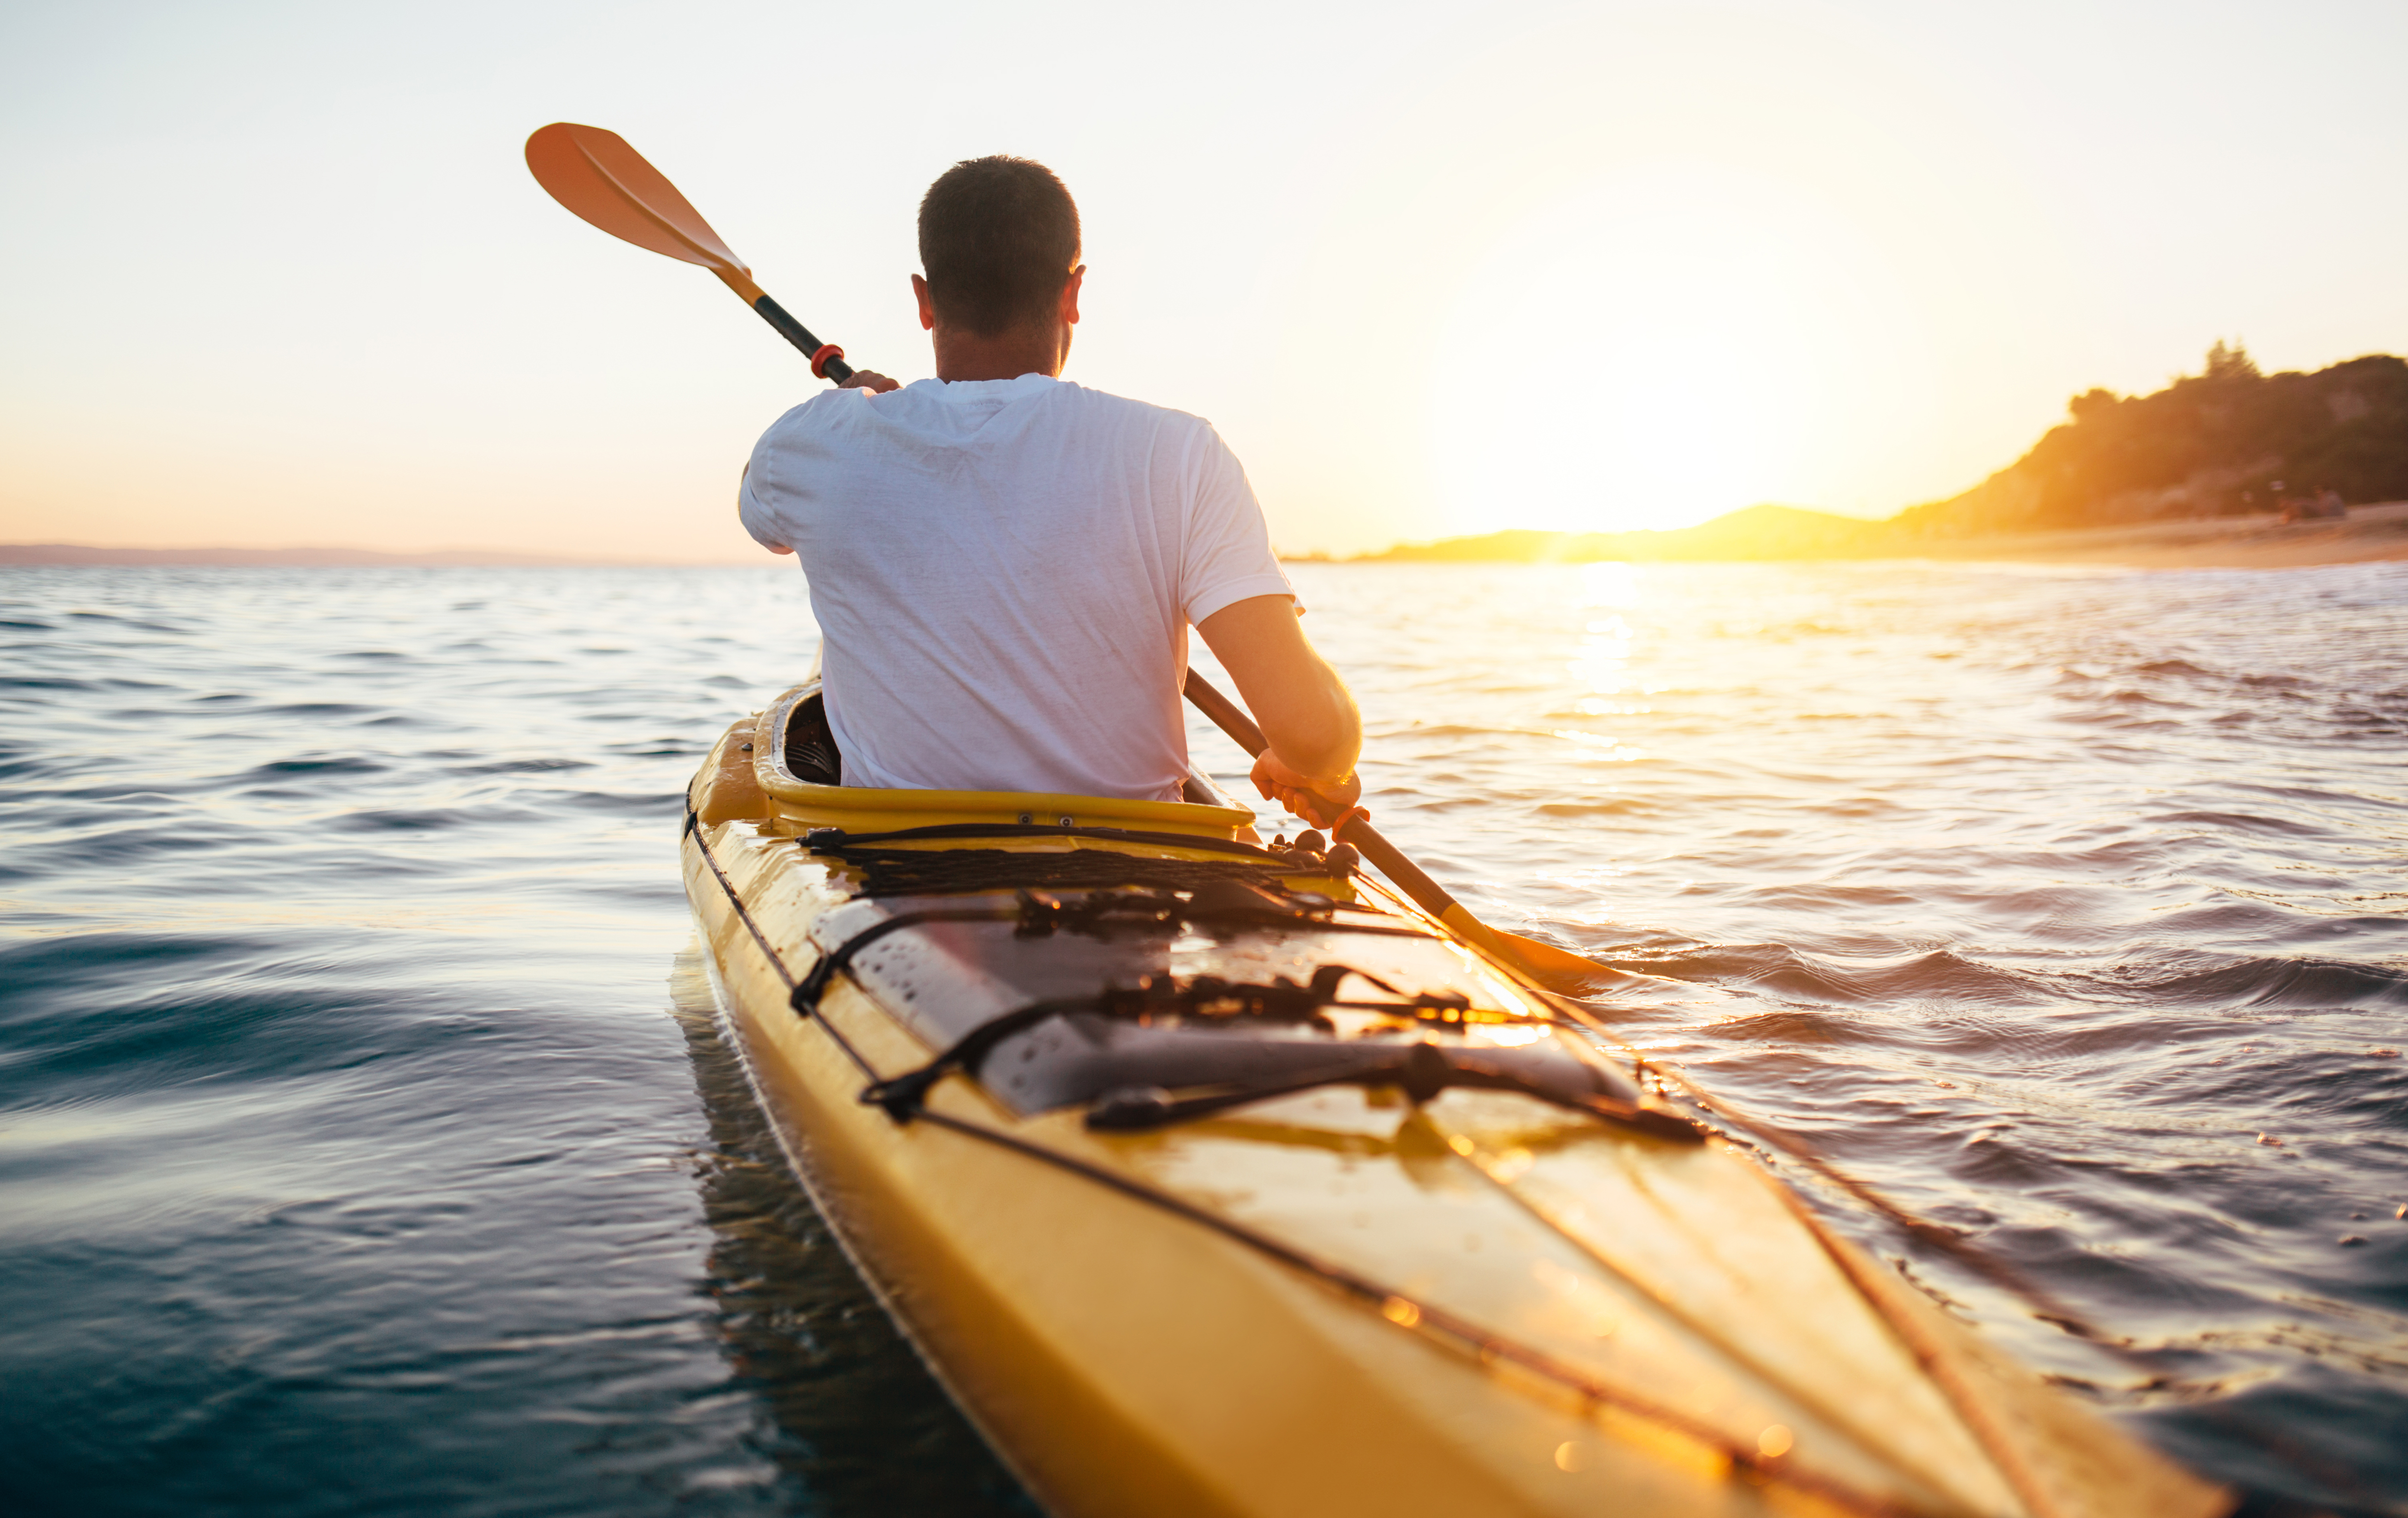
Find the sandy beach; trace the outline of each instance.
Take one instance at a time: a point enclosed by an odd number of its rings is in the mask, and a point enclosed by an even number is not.
[[[2037,533],[2009,534],[1931,542],[1914,557],[1935,559],[2090,564],[2151,569],[2199,568],[2268,569],[2408,559],[2408,500],[2352,507],[2345,518],[2283,524],[2274,513]]]

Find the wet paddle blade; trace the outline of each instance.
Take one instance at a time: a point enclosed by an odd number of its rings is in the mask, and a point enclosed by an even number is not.
[[[742,277],[750,271],[673,184],[619,136],[604,128],[556,122],[534,132],[524,147],[527,165],[539,183],[565,207],[588,223],[625,241],[669,257]]]
[[[1449,903],[1440,918],[1457,935],[1511,962],[1550,990],[1567,995],[1594,994],[1629,976],[1624,972],[1532,938],[1498,930],[1483,923],[1458,904]]]
[[[1537,939],[1492,929],[1520,963],[1543,979],[1577,981],[1593,989],[1600,983],[1627,977],[1626,973]]]

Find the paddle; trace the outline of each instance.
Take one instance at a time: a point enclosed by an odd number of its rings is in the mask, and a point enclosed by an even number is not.
[[[1538,940],[1491,928],[1479,920],[1358,814],[1352,814],[1332,831],[1336,839],[1352,844],[1417,904],[1464,937],[1505,958],[1553,989],[1569,990],[1568,981],[1589,990],[1618,974],[1608,967]],[[1259,756],[1269,745],[1264,733],[1240,705],[1190,669],[1183,688],[1188,700],[1248,754]],[[1336,815],[1344,809],[1316,795],[1329,813]]]
[[[670,181],[615,133],[591,126],[557,122],[535,131],[526,143],[525,158],[537,181],[565,207],[593,225],[638,247],[709,268],[810,359],[814,375],[841,383],[854,371],[842,362],[841,350],[822,342],[758,287],[745,266]],[[1492,929],[1480,921],[1362,817],[1355,815],[1334,830],[1434,918],[1555,990],[1591,990],[1620,976],[1610,968],[1537,940]],[[1183,687],[1187,698],[1252,757],[1269,746],[1264,735],[1241,707],[1190,670]]]
[[[562,205],[595,226],[641,248],[707,267],[810,360],[814,375],[841,383],[854,373],[842,360],[840,349],[823,343],[756,285],[747,267],[668,180],[614,132],[576,123],[555,123],[538,129],[527,140],[524,156],[535,178]]]

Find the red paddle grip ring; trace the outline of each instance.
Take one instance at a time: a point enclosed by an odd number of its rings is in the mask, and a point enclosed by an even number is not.
[[[827,379],[825,365],[829,359],[843,359],[844,352],[840,347],[831,344],[823,344],[810,354],[810,365],[815,378]]]

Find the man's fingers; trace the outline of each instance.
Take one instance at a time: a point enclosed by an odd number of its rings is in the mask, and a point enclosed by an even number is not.
[[[1303,778],[1266,749],[1256,759],[1250,775],[1261,797],[1275,800],[1290,814],[1323,829],[1335,829],[1361,810],[1351,804],[1360,794],[1360,779],[1351,774],[1339,784],[1339,796],[1332,798],[1301,782]]]
[[[1322,828],[1329,828],[1342,821],[1349,813],[1329,806],[1325,800],[1313,792],[1298,789],[1283,789],[1279,799],[1290,813]]]

